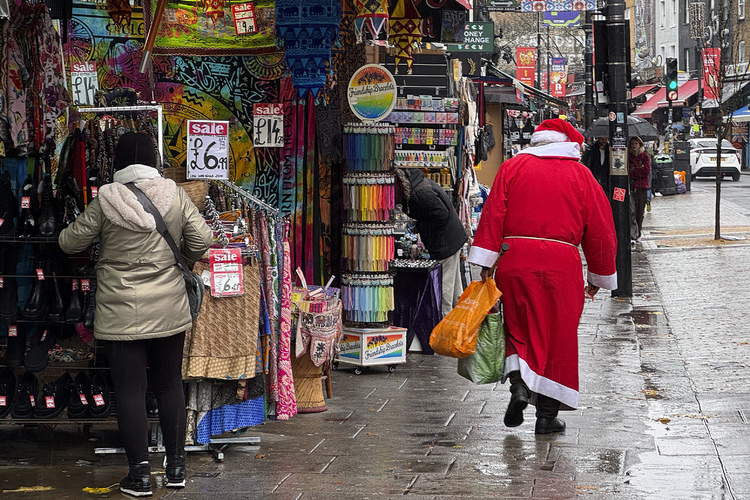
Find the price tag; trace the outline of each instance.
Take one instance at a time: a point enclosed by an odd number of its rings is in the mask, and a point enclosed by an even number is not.
[[[244,3],[246,4],[234,5],[232,7],[232,12],[234,20],[235,28],[237,34],[240,35],[258,32],[253,3]]]
[[[4,222],[4,219],[0,218],[0,228]]]
[[[243,286],[243,276],[241,250],[237,248],[230,248],[226,249],[213,249],[209,250],[209,254],[211,271],[211,295],[215,297],[222,297],[242,295],[244,293]]]
[[[255,103],[253,111],[253,146],[257,148],[262,147],[284,147],[283,119],[283,112],[281,104],[267,103]]]
[[[100,394],[95,394],[94,396],[93,394],[94,401],[96,406],[101,406],[105,404],[103,396]]]
[[[18,335],[17,325],[9,325],[8,328],[8,336],[11,337],[17,337]]]
[[[55,404],[54,397],[50,396],[46,396],[45,399],[46,408],[50,409],[55,408]]]
[[[35,397],[32,393],[31,395],[30,393],[29,398],[31,406],[35,406]]]
[[[22,197],[21,202],[21,208],[24,209],[29,209],[30,207],[30,197]]]
[[[92,199],[97,197],[98,193],[98,187],[92,185],[91,190]]]
[[[80,400],[83,405],[88,405],[88,401],[85,395],[83,394],[79,394],[79,396]]]
[[[6,399],[6,397],[4,396],[0,396],[0,406],[7,406]]]
[[[1,290],[4,286],[4,279],[1,275],[0,277],[0,288]]]
[[[78,291],[80,288],[80,283],[78,279],[73,279],[72,282],[72,291]]]
[[[44,274],[43,269],[39,268],[35,270],[37,271],[36,272],[38,280],[44,280],[45,278]]]
[[[88,279],[82,279],[80,280],[81,290],[85,292],[90,291],[90,280]]]
[[[40,342],[43,342],[46,338],[48,331],[46,330],[45,329],[40,339]]]
[[[229,121],[188,120],[187,151],[187,179],[229,179],[229,174]]]

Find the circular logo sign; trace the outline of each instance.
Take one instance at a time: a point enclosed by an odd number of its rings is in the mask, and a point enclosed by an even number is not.
[[[390,114],[395,105],[397,98],[396,82],[392,74],[384,67],[378,64],[368,64],[358,69],[350,79],[347,90],[347,96],[350,107],[356,116],[365,121],[380,121]]]

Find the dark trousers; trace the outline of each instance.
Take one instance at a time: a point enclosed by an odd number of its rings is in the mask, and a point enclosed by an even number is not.
[[[134,465],[148,460],[148,430],[146,406],[146,395],[149,384],[156,398],[159,411],[159,419],[168,461],[184,456],[184,448],[186,424],[186,411],[182,380],[182,361],[185,332],[168,337],[145,340],[123,341],[104,341],[105,349],[112,376],[117,404],[117,417],[119,430],[122,438],[129,464]]]
[[[536,417],[553,419],[557,417],[560,405],[559,401],[547,396],[537,393],[536,406]],[[513,371],[509,373],[510,387],[510,392],[513,393],[522,387],[526,389],[527,393],[530,392],[527,387],[521,376],[520,371]]]
[[[648,188],[635,188],[631,190],[631,195],[634,200],[635,222],[637,226],[637,237],[641,237],[645,209],[648,199]]]

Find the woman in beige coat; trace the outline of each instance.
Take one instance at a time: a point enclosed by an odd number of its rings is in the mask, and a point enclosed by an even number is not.
[[[181,375],[182,353],[186,330],[191,327],[191,318],[183,276],[167,243],[156,229],[154,219],[125,185],[132,182],[146,194],[161,214],[172,236],[189,262],[199,259],[210,245],[213,235],[198,210],[184,191],[171,180],[162,178],[156,169],[158,159],[150,136],[130,132],[120,138],[115,153],[113,182],[103,186],[82,215],[59,235],[59,245],[68,254],[85,250],[98,236],[100,243],[100,256],[96,266],[97,279],[94,336],[104,344],[116,394],[118,424],[129,464],[129,474],[120,483],[121,491],[136,496],[151,496],[146,403],[147,382],[156,396],[167,459],[167,487],[182,487],[185,483],[185,455],[184,446],[186,414]]]

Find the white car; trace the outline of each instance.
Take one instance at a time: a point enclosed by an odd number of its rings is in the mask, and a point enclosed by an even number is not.
[[[691,147],[690,152],[691,179],[698,177],[716,177],[717,151],[717,139],[707,137],[690,139],[689,142]],[[721,158],[721,170],[722,176],[731,176],[733,181],[740,181],[741,157],[741,153],[739,149],[734,148],[730,142],[726,139],[722,141]]]

